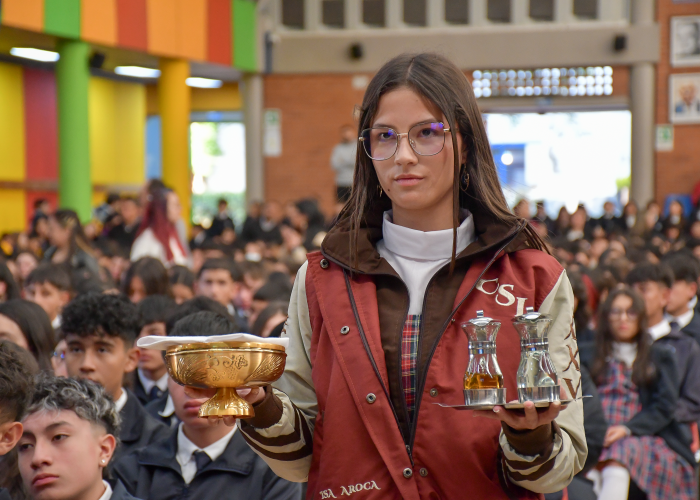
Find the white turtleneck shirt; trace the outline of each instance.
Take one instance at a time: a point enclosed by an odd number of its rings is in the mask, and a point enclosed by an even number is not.
[[[397,225],[392,222],[392,212],[388,211],[384,213],[383,228],[383,239],[378,242],[377,249],[379,253],[395,270],[408,288],[410,301],[408,315],[418,315],[422,314],[425,292],[429,282],[438,270],[450,262],[452,256],[453,234],[453,229],[425,232]],[[464,250],[467,246],[475,240],[473,217],[467,210],[462,210],[463,221],[457,229],[457,254]]]

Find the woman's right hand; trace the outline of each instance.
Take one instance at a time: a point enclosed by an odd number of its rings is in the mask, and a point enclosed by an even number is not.
[[[248,388],[244,387],[237,389],[238,395],[252,405],[259,403],[265,398],[265,391],[263,387]],[[217,389],[203,389],[190,386],[185,386],[185,392],[191,399],[207,399],[213,397],[216,393]],[[208,416],[208,421],[210,425],[217,425],[221,422],[230,427],[236,425],[236,416],[224,416],[220,417],[214,416]]]

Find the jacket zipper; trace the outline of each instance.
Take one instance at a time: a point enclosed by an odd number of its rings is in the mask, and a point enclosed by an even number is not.
[[[513,241],[525,226],[523,223],[516,230],[499,249],[482,271],[470,289],[453,310],[444,323],[439,335],[434,342],[427,359],[423,370],[420,375],[420,382],[416,387],[416,401],[413,418],[410,429],[409,444],[406,446],[413,462],[411,451],[414,444],[417,427],[418,414],[429,367],[432,358],[442,336],[448,327],[453,317],[472,292],[478,283],[484,275],[490,268],[504,249]],[[428,291],[435,277],[438,273],[436,272],[427,285],[423,302],[423,312],[427,302]],[[422,320],[419,331],[419,339],[421,339],[424,323]],[[422,342],[419,342],[419,346],[417,356],[420,356]],[[417,357],[417,361],[421,358]],[[446,267],[445,265],[441,270]]]
[[[366,337],[364,330],[362,326],[350,282],[348,274],[346,270],[344,270],[344,276],[348,293],[355,318],[362,342],[377,377],[388,401],[395,419],[398,428],[401,429],[397,413],[390,396],[388,389],[383,381],[368,343]],[[410,448],[407,444],[406,446],[412,466],[414,465],[413,459]]]
[[[427,372],[432,358],[441,338],[454,315],[469,296],[481,278],[491,267],[499,255],[519,234],[526,224],[521,224],[494,255],[477,279],[472,287],[450,314],[443,325],[440,333],[432,347],[424,368],[424,372],[420,378],[420,384],[416,386],[416,401],[413,418],[410,423],[409,440],[406,448],[411,464],[415,466],[412,454],[412,449],[415,439],[415,434],[417,427],[417,419]],[[370,349],[362,326],[347,272],[355,272],[359,274],[367,274],[349,268],[332,257],[322,253],[326,259],[334,263],[343,269],[347,288],[360,336],[376,375],[388,400],[398,428],[401,429],[397,413],[390,396],[389,392],[382,379],[375,361]],[[416,360],[417,364],[420,357],[422,343],[423,321],[421,321],[419,332],[419,343]],[[447,267],[445,266],[432,276],[427,286],[423,301],[423,311],[425,310],[428,290],[438,272]],[[400,277],[386,273],[381,274],[397,278],[405,286],[409,300],[409,305],[406,311],[405,317],[410,307],[410,293],[405,283]],[[402,399],[405,412],[408,417],[407,406],[405,400],[405,396],[402,392]],[[478,253],[484,252],[492,247],[482,248]],[[401,345],[399,345],[399,363],[401,360]]]

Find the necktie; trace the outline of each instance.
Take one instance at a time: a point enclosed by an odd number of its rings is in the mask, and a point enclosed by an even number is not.
[[[211,463],[211,458],[204,451],[198,450],[192,453],[194,457],[197,467],[197,472],[201,471],[207,466]]]
[[[149,401],[152,401],[162,396],[162,392],[157,386],[153,386],[149,392]]]
[[[674,320],[669,323],[671,330],[672,333],[677,333],[681,330],[680,329],[678,322]]]

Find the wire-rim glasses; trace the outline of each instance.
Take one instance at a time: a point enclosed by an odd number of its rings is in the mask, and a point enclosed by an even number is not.
[[[451,131],[441,122],[422,122],[411,127],[407,133],[400,133],[389,127],[375,127],[362,130],[359,140],[362,144],[365,152],[372,160],[379,161],[391,158],[398,151],[399,142],[402,136],[407,136],[409,144],[416,154],[422,156],[433,156],[438,154],[444,149],[445,133]]]

